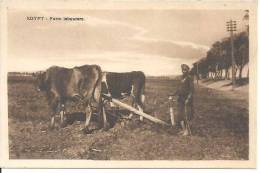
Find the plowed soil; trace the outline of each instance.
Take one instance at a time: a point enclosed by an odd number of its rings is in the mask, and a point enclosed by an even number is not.
[[[50,118],[50,113],[44,93],[37,92],[33,84],[30,80],[9,80],[8,85],[9,132],[9,154],[11,159],[80,159],[103,160],[247,160],[249,147],[248,122],[248,96],[230,95],[223,91],[219,91],[202,87],[196,85],[194,104],[195,113],[192,122],[192,136],[185,137],[178,134],[177,129],[157,125],[147,120],[140,122],[136,114],[131,121],[126,118],[127,111],[118,111],[114,114],[110,109],[109,118],[111,128],[107,131],[98,128],[99,122],[98,118],[94,114],[91,124],[92,134],[85,134],[81,131],[84,125],[84,109],[74,103],[67,107],[67,126],[63,128],[59,128],[59,119],[57,116],[56,126],[54,130],[49,130]],[[174,93],[178,85],[178,80],[163,78],[148,78],[146,82],[146,91],[145,112],[157,117],[165,121],[170,122],[168,98],[168,94]]]

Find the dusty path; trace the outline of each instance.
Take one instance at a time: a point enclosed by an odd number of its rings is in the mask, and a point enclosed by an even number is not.
[[[199,81],[199,85],[206,88],[210,88],[225,93],[225,97],[239,98],[243,98],[248,101],[249,97],[249,86],[248,84],[241,86],[236,86],[232,91],[232,87],[231,82],[230,80],[223,80],[217,81],[207,80],[209,81],[203,80],[205,81]]]
[[[86,135],[80,131],[84,124],[80,118],[82,110],[78,109],[78,120],[64,128],[57,128],[52,131],[48,129],[49,120],[48,113],[48,109],[45,97],[35,91],[32,84],[27,82],[10,82],[8,87],[9,105],[9,135],[10,157],[14,159],[70,159],[115,160],[188,160],[229,159],[241,160],[248,159],[248,102],[246,98],[242,97],[229,97],[224,92],[202,87],[196,86],[195,101],[195,117],[192,123],[193,136],[189,137],[179,136],[176,130],[155,125],[146,120],[144,123],[139,122],[137,115],[132,121],[117,117],[110,116],[110,122],[114,121],[114,126],[107,131],[104,131],[96,129],[97,122],[92,121],[93,133]],[[156,79],[147,79],[145,111],[165,121],[169,121],[169,116],[167,100],[167,95],[174,92],[178,85],[178,81],[158,78]]]

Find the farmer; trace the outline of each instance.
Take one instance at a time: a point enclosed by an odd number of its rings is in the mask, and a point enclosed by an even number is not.
[[[189,123],[193,116],[193,95],[194,91],[193,76],[191,75],[189,66],[185,64],[182,64],[181,66],[182,72],[183,74],[181,79],[181,83],[175,94],[177,97],[177,112],[176,121],[179,126],[181,126],[182,130],[180,133],[181,134],[185,136],[190,135],[191,135],[190,123],[189,125]]]

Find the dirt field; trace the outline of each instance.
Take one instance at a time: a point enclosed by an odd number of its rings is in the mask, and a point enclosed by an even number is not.
[[[84,134],[81,130],[84,124],[82,116],[82,110],[80,106],[69,110],[68,120],[69,124],[64,128],[59,128],[59,120],[56,128],[51,131],[48,127],[50,122],[50,118],[47,103],[44,94],[36,91],[30,80],[18,81],[9,80],[8,93],[9,105],[9,151],[11,159],[81,159],[104,160],[212,160],[244,160],[248,159],[248,98],[238,97],[230,97],[225,92],[196,86],[195,101],[195,117],[192,123],[192,136],[186,137],[178,135],[175,129],[163,127],[153,124],[146,119],[142,124],[136,115],[133,120],[128,120],[120,116],[110,116],[110,120],[112,127],[107,131],[97,129],[97,121],[94,117],[91,126],[94,131],[90,134]],[[167,95],[174,92],[179,82],[175,80],[156,78],[149,78],[146,84],[146,106],[145,111],[152,115],[169,122],[169,114],[167,100]]]

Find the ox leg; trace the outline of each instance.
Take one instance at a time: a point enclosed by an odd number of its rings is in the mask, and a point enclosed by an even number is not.
[[[132,85],[131,93],[132,103],[132,107],[134,107],[135,109],[136,106],[134,92],[134,86]],[[128,119],[132,119],[133,115],[133,111],[132,113],[131,111],[128,117]]]
[[[50,128],[53,129],[54,129],[55,123],[55,113],[51,118],[51,123]]]
[[[137,103],[137,107],[139,111],[143,112],[143,111],[142,107],[138,104]],[[143,116],[140,116],[140,121],[143,121]]]
[[[128,119],[132,119],[133,115],[133,113],[131,111],[129,115],[128,114]]]
[[[128,114],[128,119],[132,119],[134,115],[133,111],[132,113],[131,111],[129,115]]]
[[[50,102],[51,108],[52,109],[51,120],[50,129],[54,129],[55,125],[55,116],[59,108],[59,102],[58,98],[54,98],[52,102]]]
[[[66,124],[64,123],[65,109],[65,105],[63,104],[61,104],[60,113],[60,122],[61,120],[60,125],[61,127],[65,127]]]
[[[132,96],[132,105],[131,103],[132,107],[136,108],[134,107],[136,107],[135,103],[134,96]],[[128,119],[132,119],[133,115],[134,115],[133,112],[130,112],[128,116]]]
[[[106,114],[105,107],[102,103],[102,110],[101,110],[103,118],[103,126],[104,130],[108,130],[109,128],[109,124],[107,120],[107,115]]]
[[[128,114],[128,119],[132,119],[133,115],[133,112],[130,112],[129,116]]]
[[[130,112],[128,116],[128,120],[129,118],[131,120],[133,117],[134,113],[132,112]],[[133,100],[132,107],[136,108],[136,104]]]
[[[181,122],[180,120],[181,130],[178,134],[183,135],[185,131],[185,129],[186,129],[184,120],[182,120]]]
[[[187,136],[191,135],[191,132],[188,120],[185,120],[184,123],[184,127],[183,136]]]
[[[86,106],[86,110],[85,114],[86,118],[85,122],[84,129],[83,129],[86,134],[90,133],[89,127],[88,129],[90,123],[92,112],[92,111],[89,104]]]
[[[138,110],[142,112],[143,112],[145,97],[145,95],[143,94],[141,94],[139,102],[140,101],[139,105],[138,103],[137,106]],[[140,116],[140,121],[143,121],[143,116]]]

